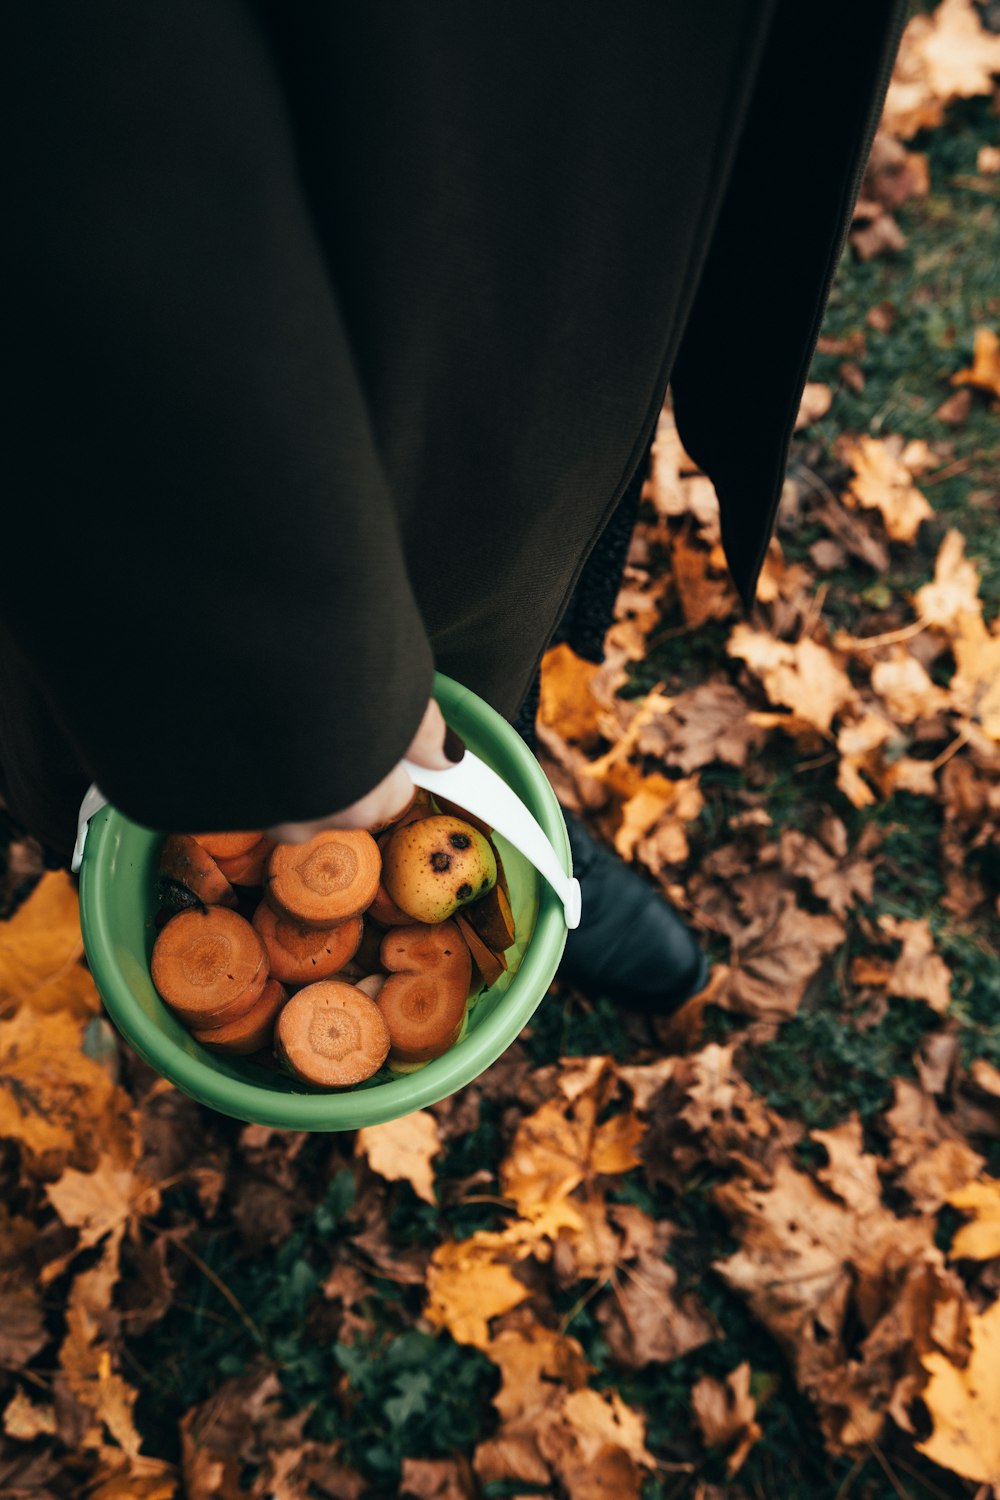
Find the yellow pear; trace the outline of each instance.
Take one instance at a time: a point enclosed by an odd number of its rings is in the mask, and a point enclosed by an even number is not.
[[[435,923],[445,921],[459,908],[479,899],[495,885],[497,878],[496,860],[488,839],[468,822],[452,815],[435,815],[409,824],[394,833],[383,850],[382,881],[391,900],[404,912],[418,922]]]

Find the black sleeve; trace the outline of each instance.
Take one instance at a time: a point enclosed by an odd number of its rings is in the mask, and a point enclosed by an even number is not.
[[[32,666],[85,770],[125,814],[156,828],[250,827],[326,815],[369,791],[404,753],[431,692],[433,657],[408,579],[398,527],[336,299],[301,190],[286,108],[264,44],[247,11],[229,0],[74,0],[12,8],[5,15],[8,178],[2,273],[7,306],[4,560],[0,617]]]

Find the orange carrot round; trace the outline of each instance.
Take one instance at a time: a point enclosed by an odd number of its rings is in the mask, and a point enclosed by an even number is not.
[[[251,832],[215,833],[195,834],[191,836],[216,859],[232,859],[251,850],[264,836],[261,830]]]
[[[166,1003],[188,1024],[200,1028],[220,1026],[246,1013],[260,996],[268,976],[264,946],[256,930],[242,917],[225,907],[213,906],[178,913],[163,927],[154,944],[151,963],[152,982]]]
[[[337,973],[355,954],[361,941],[364,923],[359,915],[327,929],[312,928],[277,913],[267,901],[261,901],[253,915],[252,923],[265,945],[271,975],[285,983],[299,985],[325,979]]]
[[[233,885],[248,886],[262,885],[267,861],[275,845],[275,841],[263,836],[258,842],[245,852],[228,858],[215,857],[219,868]]]
[[[265,877],[267,898],[281,913],[307,926],[326,928],[360,914],[369,906],[377,891],[381,868],[381,857],[375,839],[365,830],[332,830],[322,831],[304,844],[278,844],[270,855]]]
[[[190,835],[171,834],[165,840],[160,852],[159,867],[160,876],[183,886],[205,905],[219,904],[235,908],[237,902],[236,894],[225,874],[221,871],[212,855]]]
[[[378,996],[378,1006],[386,1020],[394,1055],[409,1061],[423,1061],[438,1056],[454,1043],[463,1019],[470,987],[472,963],[470,952],[454,922],[446,921],[434,924],[415,924],[390,930],[381,944],[381,962],[390,973]]]
[[[289,997],[286,988],[272,977],[266,984],[259,997],[245,1014],[218,1027],[192,1030],[193,1038],[211,1050],[234,1055],[248,1055],[270,1045],[276,1018]]]
[[[390,1038],[384,1018],[375,1002],[353,985],[336,980],[326,980],[305,987],[292,996],[280,1013],[274,1032],[275,1053],[288,1070],[304,1081],[328,1087],[349,1087],[371,1077],[382,1066],[389,1052]]]

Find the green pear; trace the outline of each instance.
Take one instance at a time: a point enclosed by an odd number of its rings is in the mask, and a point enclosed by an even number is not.
[[[392,901],[416,922],[433,923],[445,921],[459,908],[477,900],[493,888],[497,879],[496,859],[488,839],[468,822],[451,815],[437,815],[421,819],[397,830],[383,849],[382,882]]]

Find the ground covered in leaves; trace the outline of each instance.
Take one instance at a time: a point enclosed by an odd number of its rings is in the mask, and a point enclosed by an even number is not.
[[[595,668],[560,646],[546,660],[540,723],[546,767],[562,798],[669,894],[701,932],[715,963],[708,988],[672,1018],[649,1021],[556,986],[517,1043],[471,1087],[407,1120],[339,1136],[308,1136],[243,1125],[202,1109],[149,1072],[111,1032],[82,959],[75,891],[65,874],[39,875],[37,851],[8,824],[0,941],[0,1495],[105,1500],[520,1496],[860,1500],[1000,1495],[1000,625],[998,247],[1000,39],[968,0],[951,0],[911,22],[801,415],[779,526],[752,619],[741,618],[721,558],[714,492],[681,451],[666,410],[604,664]],[[732,401],[754,365],[734,330]]]

